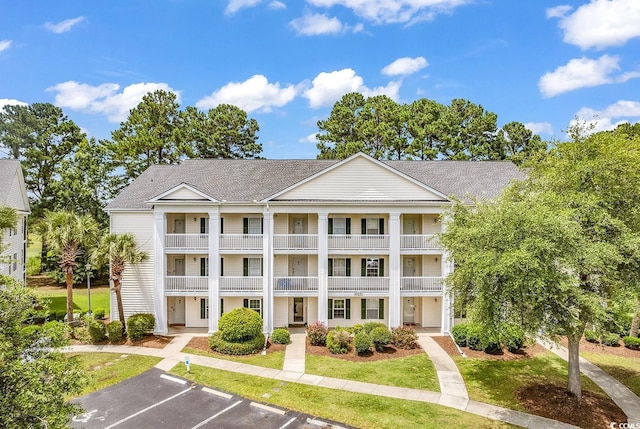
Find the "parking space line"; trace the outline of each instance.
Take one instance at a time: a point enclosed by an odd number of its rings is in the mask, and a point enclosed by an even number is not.
[[[196,429],[201,427],[222,414],[240,404],[244,401],[240,400],[235,403],[205,420],[200,423],[192,428],[190,429]]]
[[[160,377],[161,378],[178,383],[183,385],[186,384],[187,381],[185,380],[170,376],[165,374],[161,374]]]
[[[105,429],[110,429],[143,413],[158,406],[175,398],[186,393],[192,389],[190,388],[182,391],[157,403],[150,406],[131,415],[106,427]]]
[[[202,387],[202,391],[219,396],[220,397],[227,399],[231,399],[232,397],[232,395],[225,393],[217,391],[218,390],[211,389],[207,387]]]
[[[323,428],[342,429],[347,429],[345,427],[330,424],[316,419],[307,419],[307,421],[311,424],[313,424],[319,426]]]
[[[283,429],[290,425],[292,423],[296,420],[296,417],[292,418],[287,422],[278,428],[279,429]]]
[[[253,402],[251,402],[250,405],[267,411],[281,415],[283,415],[287,413],[287,412],[288,411],[279,409],[265,405],[259,403]]]

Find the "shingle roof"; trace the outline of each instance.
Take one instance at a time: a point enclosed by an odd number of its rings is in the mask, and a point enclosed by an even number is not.
[[[265,199],[341,161],[333,160],[243,160],[221,159],[195,159],[185,161],[179,165],[154,165],[148,169],[126,188],[107,206],[106,210],[146,210],[151,208],[147,201],[183,183],[187,184],[219,201],[249,203]],[[496,196],[510,180],[525,177],[511,162],[475,161],[381,161],[390,167],[446,195],[454,195],[461,198],[469,196],[490,198]]]
[[[24,184],[21,179],[22,175],[21,165],[19,161],[14,159],[0,159],[0,205],[8,206],[24,212],[29,212],[29,205],[24,192]]]

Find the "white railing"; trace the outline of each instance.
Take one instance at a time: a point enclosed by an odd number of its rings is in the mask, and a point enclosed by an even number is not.
[[[389,288],[389,277],[328,277],[328,292],[352,292],[356,293],[361,292],[388,292]]]
[[[208,290],[208,277],[204,276],[165,276],[165,292],[202,292],[206,293]]]
[[[317,277],[274,277],[274,292],[277,294],[285,294],[289,292],[314,292],[318,290],[318,282]]]
[[[443,280],[441,277],[401,277],[401,292],[432,292],[441,293],[443,290],[442,284]]]
[[[174,249],[193,249],[204,250],[208,249],[208,234],[165,234],[165,248]]]
[[[220,249],[225,250],[261,250],[263,247],[263,234],[220,234]]]
[[[263,292],[263,277],[248,277],[244,276],[240,277],[234,277],[224,276],[219,278],[219,288],[220,292]]]
[[[440,249],[441,247],[437,234],[418,234],[414,235],[401,235],[401,249],[412,249],[423,250]]]
[[[389,249],[389,235],[330,235],[328,237],[328,249]]]
[[[317,243],[317,235],[303,234],[276,234],[274,237],[274,250],[314,250],[318,248]]]

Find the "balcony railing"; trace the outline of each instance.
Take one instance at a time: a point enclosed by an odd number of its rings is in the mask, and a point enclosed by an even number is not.
[[[204,250],[208,249],[208,234],[165,234],[165,248],[170,249],[185,249]]]
[[[317,292],[318,288],[318,281],[317,277],[274,277],[274,293],[278,295],[285,295],[290,293]]]
[[[208,277],[202,276],[165,276],[165,292],[170,293],[180,293],[201,292],[206,294],[208,290]]]
[[[340,249],[346,249],[355,250],[362,249],[366,250],[377,249],[389,249],[389,235],[328,235],[328,248],[333,250]]]
[[[438,238],[437,234],[417,234],[415,235],[401,235],[401,249],[430,250],[436,250],[442,248]]]
[[[263,292],[263,277],[248,277],[244,276],[240,277],[234,277],[224,276],[219,278],[219,292],[226,292],[240,293],[247,292]]]
[[[385,292],[389,291],[389,277],[328,277],[328,289],[329,293],[350,293]]]
[[[442,285],[444,280],[440,277],[401,277],[401,293],[442,293],[443,289]]]
[[[317,235],[303,234],[276,234],[274,237],[274,250],[315,250],[318,248],[317,241]]]
[[[220,250],[262,250],[263,246],[263,234],[220,234]]]

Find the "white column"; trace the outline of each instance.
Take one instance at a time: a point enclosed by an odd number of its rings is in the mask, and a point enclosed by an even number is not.
[[[401,310],[400,287],[401,282],[400,239],[400,213],[396,212],[392,212],[389,216],[389,297],[389,328],[401,326]]]
[[[273,275],[273,268],[274,264],[272,243],[273,239],[274,219],[272,214],[269,210],[267,206],[264,213],[263,242],[263,329],[265,333],[269,334],[273,332],[274,318]]]
[[[453,325],[453,320],[454,316],[453,311],[453,298],[445,284],[443,286],[442,309],[441,332],[444,333],[449,333]],[[449,253],[443,249],[441,260],[441,271],[443,280],[453,271],[453,260],[451,260]],[[443,217],[441,231],[445,233],[447,219]]]
[[[210,334],[218,331],[218,322],[220,315],[219,276],[220,276],[220,254],[219,249],[220,227],[220,216],[218,211],[211,211],[208,213],[209,219],[208,251],[209,267],[208,287],[209,309],[208,329]]]
[[[318,321],[322,322],[328,325],[328,213],[318,213]]]
[[[166,270],[166,257],[164,253],[164,244],[166,225],[165,213],[159,212],[154,212],[154,308],[156,324],[154,331],[157,334],[164,335],[168,333],[167,320],[167,301],[164,292],[164,281]]]

